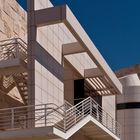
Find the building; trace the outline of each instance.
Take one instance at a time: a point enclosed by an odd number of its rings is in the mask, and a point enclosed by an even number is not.
[[[116,72],[117,75],[121,82],[123,86],[123,93],[121,96],[117,96],[117,119],[122,126],[122,140],[139,140],[140,136],[140,121],[139,123],[140,114],[140,77],[139,73],[140,69],[140,65],[135,65],[133,66],[128,68],[122,69]]]
[[[1,79],[0,94],[1,98],[0,105],[0,140],[15,140],[19,139],[24,140],[41,140],[52,139],[59,140],[64,139],[75,140],[79,138],[82,140],[121,140],[121,126],[116,120],[116,95],[122,95],[122,84],[108,65],[102,56],[67,5],[55,6],[48,0],[28,0],[28,12],[24,11],[15,0],[0,0],[1,4],[0,5],[0,35],[1,39],[0,46],[0,73]]]

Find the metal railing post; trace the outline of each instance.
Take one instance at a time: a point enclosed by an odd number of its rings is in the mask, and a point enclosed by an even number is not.
[[[76,119],[77,111],[75,107],[74,112],[74,117],[75,121],[74,119],[76,125]]]
[[[66,109],[64,112],[64,132],[66,132]]]
[[[115,133],[114,126],[113,117],[112,120],[112,132]]]
[[[84,102],[82,100],[82,117],[84,117]]]
[[[118,129],[119,131],[117,123],[115,121],[115,129],[116,127],[115,132],[118,137],[119,134]]]
[[[16,53],[16,57],[19,58],[19,51],[18,40],[19,39],[15,38],[15,45],[16,49],[15,47]]]
[[[45,127],[47,124],[47,115],[46,117],[47,113],[47,110],[46,112],[47,106],[46,104],[44,105],[45,107],[44,113],[45,117]]]
[[[108,129],[108,114],[106,112],[106,126]]]
[[[11,111],[11,128],[14,128],[14,108],[12,108]]]
[[[92,117],[92,99],[90,97],[90,114]]]
[[[96,108],[97,114],[97,119],[99,122],[99,110],[98,103]]]

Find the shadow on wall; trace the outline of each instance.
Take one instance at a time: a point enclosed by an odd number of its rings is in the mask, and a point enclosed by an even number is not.
[[[64,81],[64,73],[63,66],[57,62],[58,61],[54,59],[53,56],[50,55],[38,42],[36,42],[35,51],[35,59],[43,66],[49,71],[62,82]],[[43,59],[46,58],[48,59]]]

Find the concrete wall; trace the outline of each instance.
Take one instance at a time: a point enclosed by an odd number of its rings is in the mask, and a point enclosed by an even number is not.
[[[122,126],[122,140],[139,140],[140,136],[140,120],[139,122],[140,114],[140,110],[139,108],[135,108],[131,109],[132,108],[127,108],[125,109],[117,110],[117,120]],[[123,88],[123,95],[117,96],[117,104],[130,103],[139,103],[140,101],[140,81],[137,75],[138,74],[130,74],[132,75],[127,75],[124,77],[120,78],[120,80],[124,87]]]

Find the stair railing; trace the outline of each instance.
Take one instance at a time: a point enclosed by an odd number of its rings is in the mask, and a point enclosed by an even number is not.
[[[95,120],[99,122],[109,130],[113,133],[119,137],[120,137],[121,128],[120,124],[113,119],[97,102],[93,99],[90,97],[89,97],[85,99],[74,106],[67,110],[66,110],[65,114],[64,125],[64,130],[65,132],[75,125],[84,118],[88,116],[88,115],[92,116]]]
[[[19,57],[26,62],[27,62],[27,45],[22,39],[18,38],[15,38],[11,39],[0,41],[0,61],[5,60],[13,59],[15,58],[19,58]]]
[[[47,104],[35,105],[26,106],[22,107],[18,107],[7,109],[0,109],[0,129],[21,129],[29,127],[42,127],[53,126],[59,129],[64,132],[68,131],[68,130],[74,126],[79,122],[85,118],[89,116],[90,116],[104,126],[110,131],[116,135],[116,136],[120,137],[121,128],[120,124],[113,119],[109,114],[104,111],[102,107],[98,104],[90,97],[88,97],[74,106],[65,102],[62,106],[58,106],[52,103]],[[28,126],[30,121],[32,125]]]

